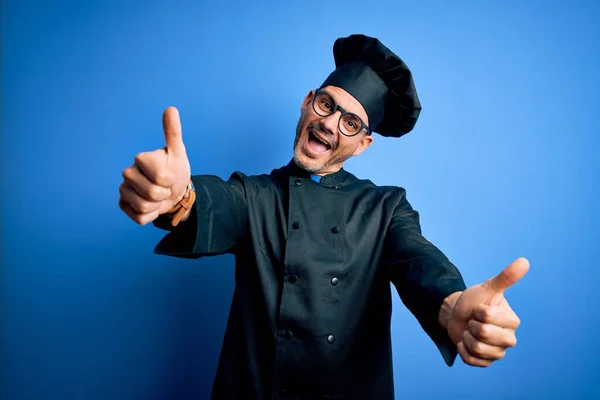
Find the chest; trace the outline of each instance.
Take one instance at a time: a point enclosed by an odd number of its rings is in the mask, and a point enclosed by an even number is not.
[[[273,186],[263,190],[260,196],[255,196],[250,205],[250,230],[254,243],[267,262],[274,265],[287,265],[296,270],[314,271],[319,274],[330,271],[332,275],[346,274],[359,268],[365,270],[377,265],[381,256],[381,251],[392,213],[391,195],[359,185],[347,186],[323,186],[309,179],[290,178],[286,185]]]

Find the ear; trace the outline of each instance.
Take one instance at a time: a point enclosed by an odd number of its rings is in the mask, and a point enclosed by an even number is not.
[[[373,141],[374,140],[372,135],[366,134],[361,140],[352,155],[353,156],[357,156],[362,153],[365,149],[369,147]]]
[[[315,90],[311,90],[307,95],[303,101],[301,107],[301,114],[304,113],[305,109],[310,105],[315,94]]]

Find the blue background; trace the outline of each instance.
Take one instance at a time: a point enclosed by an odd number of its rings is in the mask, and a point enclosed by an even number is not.
[[[3,399],[208,399],[233,290],[233,264],[230,256],[191,261],[153,255],[153,247],[164,233],[150,226],[141,227],[128,220],[117,205],[121,173],[137,153],[164,146],[160,115],[168,105],[178,106],[193,172],[215,174],[225,178],[236,169],[250,174],[267,172],[288,162],[301,101],[309,90],[320,84],[333,68],[332,45],[335,38],[357,32],[377,36],[412,68],[424,109],[415,131],[399,140],[376,137],[373,147],[347,164],[349,171],[378,183],[405,186],[410,202],[421,212],[424,233],[458,265],[470,286],[494,275],[520,255],[530,258],[531,272],[506,293],[522,320],[517,346],[501,362],[482,370],[459,363],[450,370],[414,319],[395,296],[393,323],[395,376],[398,398],[472,398],[476,399],[589,398],[600,395],[598,285],[599,234],[598,190],[600,31],[600,3],[577,1],[422,1],[193,3],[90,1],[2,1],[1,268]]]

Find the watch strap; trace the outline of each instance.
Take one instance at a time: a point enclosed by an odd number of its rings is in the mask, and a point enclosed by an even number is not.
[[[178,203],[165,214],[169,215],[171,218],[171,224],[173,227],[177,226],[187,211],[191,209],[195,203],[196,195],[194,186],[191,179],[186,189],[186,192],[182,200]]]

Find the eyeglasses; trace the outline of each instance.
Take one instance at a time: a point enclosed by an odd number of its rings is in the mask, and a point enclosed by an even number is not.
[[[362,119],[355,114],[348,112],[338,105],[336,103],[332,96],[326,92],[321,90],[316,90],[316,93],[313,99],[312,104],[313,109],[318,116],[325,117],[330,116],[339,110],[341,112],[338,124],[338,128],[343,135],[350,137],[355,136],[360,133],[365,128],[370,135],[370,129],[362,120]]]

